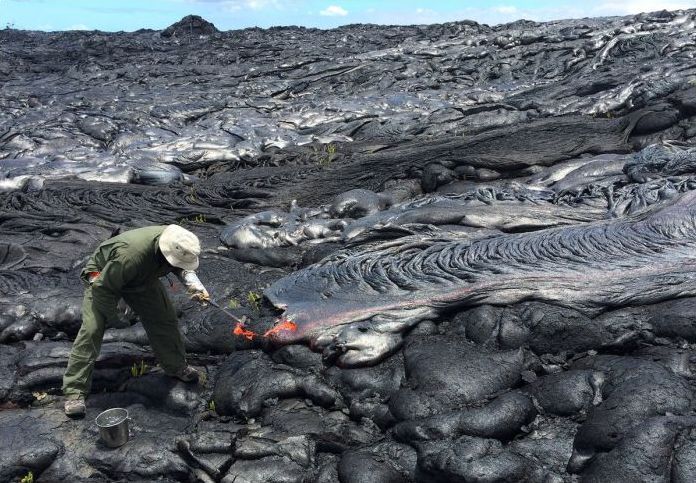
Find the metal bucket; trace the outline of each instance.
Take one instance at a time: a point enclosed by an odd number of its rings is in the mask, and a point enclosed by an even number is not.
[[[128,422],[129,419],[127,410],[122,408],[112,408],[100,413],[95,420],[98,427],[101,438],[107,446],[113,448],[118,447],[126,443],[129,437]]]

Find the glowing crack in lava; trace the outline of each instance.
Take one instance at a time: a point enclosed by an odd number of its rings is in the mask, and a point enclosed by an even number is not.
[[[236,324],[236,326],[233,331],[234,336],[235,335],[240,336],[247,338],[248,340],[252,340],[257,334],[244,328],[244,326],[241,322]]]
[[[297,325],[293,322],[289,320],[285,319],[286,320],[280,320],[279,323],[264,333],[263,336],[266,337],[276,334],[281,331],[293,331],[293,332],[297,330]]]
[[[246,329],[242,323],[237,323],[233,331],[233,335],[241,336],[251,340],[258,336],[267,337],[282,331],[297,331],[297,326],[294,322],[287,320],[281,320],[273,327],[264,333],[262,334],[258,334],[250,330]]]

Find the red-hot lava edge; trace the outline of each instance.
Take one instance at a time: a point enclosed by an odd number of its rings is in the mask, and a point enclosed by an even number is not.
[[[297,325],[289,320],[280,320],[277,324],[263,334],[259,334],[245,328],[242,323],[237,323],[237,324],[233,331],[233,335],[241,336],[251,340],[255,337],[268,337],[279,332],[284,330],[295,331],[297,330]]]

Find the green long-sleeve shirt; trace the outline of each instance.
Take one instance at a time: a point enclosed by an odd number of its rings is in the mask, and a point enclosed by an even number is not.
[[[92,283],[93,306],[106,317],[108,323],[113,323],[118,319],[117,310],[117,305],[123,293],[144,291],[159,278],[177,269],[168,264],[159,250],[159,238],[166,226],[151,226],[128,231],[101,243],[82,270],[82,279],[86,281],[90,272],[100,272],[99,277]]]

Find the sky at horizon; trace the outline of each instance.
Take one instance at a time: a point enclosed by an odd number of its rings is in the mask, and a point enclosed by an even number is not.
[[[200,15],[221,30],[294,25],[323,28],[331,28],[354,23],[392,24],[428,24],[468,19],[492,25],[523,19],[539,21],[573,18],[624,15],[661,10],[696,8],[696,0],[590,0],[583,2],[563,0],[503,0],[496,2],[477,0],[466,1],[456,0],[186,0],[0,0],[0,28],[10,27],[19,29],[52,31],[68,30],[132,31],[142,28],[163,29],[189,14]]]

